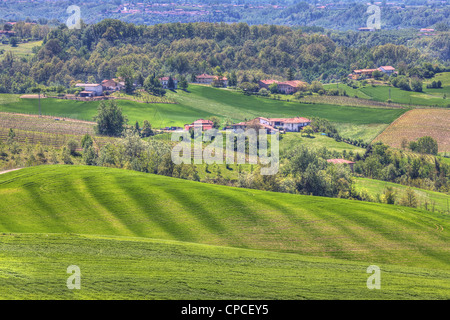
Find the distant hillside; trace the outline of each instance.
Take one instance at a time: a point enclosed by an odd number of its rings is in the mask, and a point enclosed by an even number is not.
[[[122,1],[118,0],[112,1],[55,1],[51,2],[26,0],[28,1],[0,1],[0,19],[10,20],[41,19],[63,22],[67,19],[66,8],[71,5],[79,5],[82,12],[82,18],[89,23],[94,23],[107,18],[120,19],[127,22],[152,25],[157,23],[180,22],[245,22],[251,24],[264,24],[268,22],[279,25],[323,27],[328,29],[343,30],[356,30],[360,27],[364,27],[368,18],[367,7],[367,1],[360,0],[324,1],[312,1],[278,0],[274,1],[262,0],[221,1],[203,0],[189,0],[181,2],[151,1],[152,2],[138,0]],[[435,2],[431,5],[422,0],[413,1],[397,1],[381,2],[382,22],[383,29],[422,28],[429,27],[439,23],[449,23],[449,8],[445,3]]]

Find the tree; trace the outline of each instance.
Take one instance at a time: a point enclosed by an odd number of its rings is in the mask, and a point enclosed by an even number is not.
[[[217,129],[221,126],[220,125],[221,122],[219,118],[215,116],[211,116],[208,120],[212,121],[213,123],[213,128]]]
[[[257,92],[259,88],[260,87],[256,84],[248,82],[244,82],[239,85],[239,88],[244,91],[245,94],[249,94],[253,92]]]
[[[418,92],[422,92],[423,88],[423,83],[419,78],[415,77],[412,77],[410,81],[410,86],[413,91]]]
[[[186,77],[182,76],[181,75],[180,80],[178,84],[179,88],[185,91],[187,90],[189,85],[187,80]]]
[[[17,47],[18,45],[18,39],[15,37],[11,37],[10,42],[11,47]]]
[[[372,72],[372,77],[377,80],[381,79],[383,77],[383,73],[381,71],[377,70],[376,70]]]
[[[408,187],[405,193],[400,202],[401,205],[416,208],[417,206],[417,199],[414,190],[413,190],[409,187]]]
[[[102,101],[99,106],[97,116],[94,117],[94,121],[97,121],[96,132],[103,135],[112,136],[121,136],[124,129],[124,126],[127,122],[127,118],[122,113],[122,109],[118,107],[117,103],[113,100],[107,102]]]
[[[132,67],[128,65],[123,65],[118,68],[116,76],[124,79],[125,85],[125,90],[127,94],[132,94],[134,90],[134,85],[133,85],[135,74],[135,73]]]
[[[273,94],[279,93],[278,92],[278,84],[275,82],[269,85],[269,91]]]
[[[229,82],[229,86],[235,87],[236,85],[237,87],[238,81],[237,76],[235,71],[233,71],[230,76]]]
[[[396,193],[392,187],[386,187],[385,191],[384,192],[384,199],[387,204],[395,204]]]
[[[173,89],[171,90],[175,89],[175,84],[174,79],[170,76],[169,75],[168,85],[167,85],[169,89]]]
[[[69,151],[71,156],[77,156],[76,148],[77,150],[78,146],[78,143],[74,140],[72,139],[68,141],[67,146],[67,147]]]
[[[81,141],[81,145],[84,150],[88,148],[93,146],[93,141],[92,137],[88,134],[85,134],[82,139]]]
[[[161,84],[159,80],[157,78],[155,74],[151,74],[153,75],[148,76],[146,80],[144,82],[144,89],[149,93],[153,95],[160,96],[162,96],[166,94],[166,90],[163,89]]]
[[[418,139],[417,144],[418,145],[417,150],[418,152],[423,153],[435,155],[437,155],[438,151],[438,145],[437,141],[433,138],[429,136],[425,136]]]
[[[143,126],[141,132],[141,136],[144,137],[148,137],[153,135],[153,133],[151,125],[148,120],[145,120],[143,124]]]
[[[288,68],[286,74],[288,82],[289,81],[290,81],[294,80],[295,76],[295,73],[293,68]]]
[[[323,90],[323,86],[321,82],[317,81],[313,81],[310,86],[310,90],[317,93],[318,92],[321,90]]]
[[[305,128],[302,131],[302,135],[305,134],[309,137],[312,137],[314,134],[314,130],[309,126]]]

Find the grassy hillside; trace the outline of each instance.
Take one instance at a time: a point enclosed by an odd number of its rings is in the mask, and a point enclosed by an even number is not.
[[[365,149],[343,142],[338,142],[334,139],[329,137],[320,135],[316,133],[314,136],[310,137],[304,136],[300,133],[288,133],[283,135],[280,144],[280,154],[290,151],[297,146],[302,144],[308,147],[318,149],[325,147],[330,150],[335,151],[342,152],[343,150],[356,152],[360,153],[364,153]]]
[[[424,86],[424,91],[419,93],[419,92],[401,90],[400,88],[391,87],[391,100],[396,103],[399,103],[409,105],[414,105],[435,106],[433,105],[444,106],[450,104],[449,100],[443,98],[443,89],[426,89]],[[389,87],[385,86],[367,86],[360,89],[360,91],[375,100],[380,101],[387,101],[389,98]]]
[[[287,299],[301,300],[307,299],[448,299],[450,295],[450,271],[434,270],[381,264],[381,290],[368,290],[366,286],[368,264],[321,258],[307,257],[292,254],[229,248],[178,242],[137,238],[43,234],[2,234],[0,238],[0,299],[191,299]],[[68,276],[67,267],[75,264],[81,268],[81,290],[67,290],[66,283]]]
[[[374,196],[383,194],[386,187],[391,187],[396,191],[398,201],[404,196],[408,187],[403,185],[378,180],[363,178],[355,178],[355,186],[358,191],[361,191],[364,187],[370,194]],[[410,188],[414,191],[420,207],[424,206],[427,201],[429,210],[431,210],[434,206],[436,210],[443,212],[447,212],[448,208],[447,206],[450,205],[450,195],[438,192],[431,191],[417,188]]]
[[[296,116],[311,117],[316,116],[328,119],[333,122],[350,123],[355,125],[376,124],[389,124],[407,110],[395,109],[380,109],[317,104],[303,104],[292,102],[276,101],[253,96],[246,96],[240,93],[203,86],[190,85],[189,92],[184,92],[180,90],[176,93],[170,92],[168,97],[175,100],[180,104],[144,104],[133,101],[117,100],[118,104],[122,107],[131,124],[137,121],[149,120],[155,128],[170,126],[182,126],[199,118],[207,118],[214,115],[224,118],[230,118],[236,121],[241,121],[259,116],[272,117],[292,117]],[[83,102],[67,100],[52,99],[41,99],[43,114],[61,117],[65,117],[83,120],[91,120],[95,114],[99,102]],[[0,94],[0,112],[32,113],[38,114],[38,99],[19,99],[9,94],[3,99]]]
[[[81,167],[48,166],[29,168],[0,175],[0,232],[29,233],[68,233],[138,237],[182,241],[214,245],[295,253],[312,256],[369,262],[398,264],[408,266],[449,269],[449,217],[408,208],[336,199],[274,193],[204,184],[170,178],[115,169]]]
[[[450,72],[438,73],[432,78],[424,81],[423,92],[405,91],[391,86],[391,101],[394,103],[416,106],[448,106],[450,103]],[[356,97],[371,100],[385,102],[389,99],[389,87],[382,85],[371,86],[371,85],[355,89],[343,84],[339,84],[339,88],[346,91],[347,94],[351,97]],[[426,85],[439,80],[440,80],[443,87],[439,89],[430,89],[426,88]],[[333,89],[337,88],[336,84],[328,84],[323,87],[329,89]],[[444,100],[444,93],[448,97]]]
[[[32,48],[36,46],[40,46],[42,45],[42,41],[33,41],[31,42],[23,43],[19,43],[17,47],[11,47],[11,45],[7,44],[1,44],[0,42],[0,51],[4,50],[5,53],[9,51],[10,51],[16,56],[22,58],[30,58],[35,55],[32,52]]]

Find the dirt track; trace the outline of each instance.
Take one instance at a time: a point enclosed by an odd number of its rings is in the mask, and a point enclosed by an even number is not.
[[[14,171],[20,170],[22,168],[15,168],[17,169],[13,169],[2,171],[0,171],[0,175],[3,174]]]

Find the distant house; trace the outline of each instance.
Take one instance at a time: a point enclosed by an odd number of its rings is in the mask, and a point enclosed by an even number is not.
[[[222,77],[205,74],[201,74],[196,76],[196,81],[195,83],[210,85],[212,85],[214,83],[215,86],[220,87],[227,87],[228,85],[228,80],[227,78],[222,76]]]
[[[81,96],[79,97],[95,97],[95,92],[91,91],[81,91],[79,95]]]
[[[274,83],[279,83],[279,81],[271,79],[267,79],[269,80],[260,80],[259,83],[259,87],[262,88],[269,89],[270,85]]]
[[[169,81],[170,77],[160,77],[159,80],[164,90],[165,89],[169,89]],[[172,79],[174,83],[174,87],[170,89],[177,89],[178,84],[178,80],[176,78],[172,78]]]
[[[210,75],[206,74],[196,75],[196,83],[203,84],[211,85],[215,79],[215,76]]]
[[[103,88],[101,84],[86,84],[80,83],[75,86],[78,87],[84,88],[84,91],[89,91],[94,93],[96,97],[97,96],[101,96],[103,93]]]
[[[426,28],[422,28],[421,30],[420,28],[419,35],[424,36],[429,36],[436,35],[435,30],[436,29]]]
[[[278,90],[283,93],[286,94],[291,94],[296,92],[299,91],[299,86],[307,83],[304,83],[306,82],[295,80],[291,80],[293,81],[287,81],[278,83]]]
[[[382,66],[378,68],[378,70],[390,76],[391,75],[395,72],[395,68],[391,66]]]
[[[353,173],[354,170],[354,164],[356,163],[348,160],[342,159],[330,159],[326,161],[329,163],[336,164],[348,164]]]
[[[355,77],[355,79],[358,79],[359,77],[364,76],[368,78],[371,78],[374,71],[379,70],[377,69],[359,69],[357,70],[353,70],[353,74]]]
[[[123,85],[119,82],[116,81],[112,79],[108,80],[103,80],[101,84],[104,91],[119,91],[123,89],[124,89],[124,85]]]
[[[199,119],[190,124],[186,124],[185,126],[185,130],[189,130],[192,128],[202,128],[203,131],[214,129],[213,128],[214,123],[211,121],[209,120]]]
[[[228,85],[228,79],[225,77],[214,76],[213,85],[216,87],[225,87],[225,89]]]
[[[374,71],[379,71],[390,76],[391,75],[395,72],[395,68],[391,66],[382,66],[376,69],[361,69],[353,70],[353,73],[348,75],[348,78],[355,80],[357,80],[364,76],[364,77],[368,78],[372,78],[372,75]]]
[[[269,79],[271,80],[263,80],[259,81],[259,84],[260,88],[270,89],[269,88],[271,84],[276,83],[278,86],[278,90],[282,93],[287,94],[291,94],[296,92],[299,91],[299,87],[302,85],[307,85],[305,82],[297,80],[287,81],[282,82],[275,80]]]
[[[309,119],[300,117],[290,118],[269,118],[259,117],[253,120],[232,125],[234,130],[238,130],[240,129],[245,130],[249,128],[249,127],[256,128],[266,129],[268,133],[272,134],[280,131],[281,130],[288,132],[300,132],[303,127],[310,125],[311,121]]]

